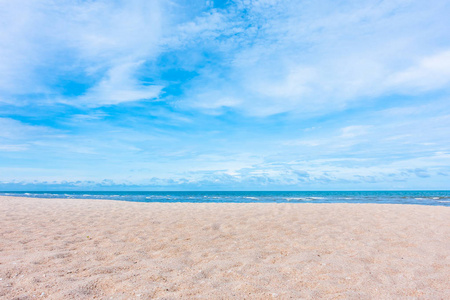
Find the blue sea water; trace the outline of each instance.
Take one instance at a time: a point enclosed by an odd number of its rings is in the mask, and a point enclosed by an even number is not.
[[[210,191],[197,191],[193,192],[181,191],[164,192],[122,191],[107,192],[101,191],[92,192],[82,191],[49,191],[45,192],[41,191],[37,192],[0,192],[0,195],[29,197],[50,198],[71,198],[94,199],[117,200],[139,202],[179,202],[204,203],[208,202],[215,203],[368,203],[401,204],[411,204],[441,206],[450,206],[450,191],[312,191],[308,192],[290,191],[222,191],[218,192]]]

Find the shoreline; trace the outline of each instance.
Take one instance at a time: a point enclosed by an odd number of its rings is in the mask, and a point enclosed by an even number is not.
[[[0,195],[0,212],[3,217],[0,221],[0,298],[45,298],[50,299],[73,298],[79,299],[106,298],[120,299],[129,298],[248,298],[252,299],[289,298],[450,298],[450,288],[447,281],[450,271],[450,207],[409,204],[327,203],[190,203],[136,202],[116,200],[12,197]]]
[[[389,204],[412,205],[431,206],[450,207],[450,196],[449,191],[434,191],[434,194],[401,194],[404,191],[386,191],[384,195],[373,194],[359,195],[357,191],[349,192],[351,194],[334,195],[327,192],[305,192],[305,194],[290,194],[298,192],[262,192],[262,194],[255,192],[239,195],[240,192],[141,192],[137,193],[117,192],[106,194],[102,192],[95,192],[91,193],[83,191],[71,194],[70,192],[58,192],[54,193],[50,192],[33,192],[20,194],[10,193],[0,193],[0,197],[38,198],[39,199],[73,199],[96,200],[107,200],[146,203],[257,203],[261,204],[272,203],[295,203],[332,204]]]

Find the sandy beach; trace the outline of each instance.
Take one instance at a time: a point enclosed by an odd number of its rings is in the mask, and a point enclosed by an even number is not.
[[[15,197],[0,197],[0,299],[7,299],[225,299],[298,299],[302,298],[349,299],[450,299],[450,208],[408,205],[356,204],[296,204],[140,203],[100,200],[19,198]]]

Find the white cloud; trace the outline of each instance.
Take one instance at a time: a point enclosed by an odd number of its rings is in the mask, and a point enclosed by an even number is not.
[[[228,104],[230,108],[252,115],[263,116],[286,112],[310,114],[321,114],[340,110],[361,101],[386,95],[410,93],[411,89],[422,92],[445,88],[448,84],[448,46],[450,39],[448,32],[442,30],[443,23],[449,23],[446,17],[450,10],[441,0],[432,5],[426,5],[418,1],[392,1],[388,2],[366,1],[355,3],[299,3],[295,1],[287,1],[272,3],[254,1],[226,11],[216,11],[211,15],[196,18],[194,28],[201,27],[202,31],[196,31],[193,37],[206,42],[208,49],[216,49],[215,54],[221,56],[221,63],[204,70],[186,91],[186,99],[184,106],[209,110],[215,106],[220,113],[222,99],[240,99]],[[241,18],[240,12],[245,8],[248,15]],[[205,25],[209,20],[213,29],[209,31]],[[210,94],[218,94],[210,97],[203,97]],[[218,38],[207,41],[211,36]]]
[[[21,139],[25,140],[31,137],[43,136],[44,135],[49,135],[57,133],[59,131],[44,126],[28,125],[16,120],[9,118],[0,118],[0,138],[12,140],[21,140]]]
[[[159,53],[160,41],[164,26],[163,9],[158,1],[143,1],[139,0],[125,1],[51,1],[22,0],[18,1],[1,1],[0,6],[0,80],[0,96],[10,103],[17,95],[42,94],[58,99],[58,90],[54,86],[61,77],[77,81],[76,77],[100,82],[88,94],[90,104],[98,100],[97,105],[152,98],[158,95],[159,88],[146,86],[136,79],[136,69],[129,66],[139,65],[143,59],[152,59]],[[125,81],[115,91],[110,88],[116,84],[121,80]],[[65,99],[77,105],[77,98]],[[111,99],[111,92],[117,92],[117,96]],[[126,71],[125,76],[117,73],[121,71]]]
[[[351,125],[353,126],[348,126],[341,129],[342,133],[340,136],[340,138],[345,138],[345,139],[358,137],[366,135],[371,126],[357,125]]]
[[[399,90],[405,93],[414,93],[438,89],[438,88],[449,87],[450,83],[450,50],[446,50],[433,55],[428,56],[421,58],[419,62],[405,70],[392,74],[387,80],[386,85],[395,90]]]
[[[153,85],[144,85],[134,78],[137,68],[139,68],[143,62],[142,62],[128,63],[114,66],[107,72],[105,77],[95,86],[88,90],[85,95],[77,98],[75,104],[80,105],[94,106],[99,106],[115,104],[132,101],[153,99],[157,98],[163,86]]]
[[[15,96],[22,94],[47,94],[58,100],[52,85],[60,77],[70,74],[87,78],[94,84],[82,97],[68,97],[64,102],[82,105],[100,106],[159,97],[162,86],[151,86],[139,81],[137,76],[144,61],[151,61],[164,51],[182,51],[180,66],[189,69],[202,60],[202,51],[212,51],[216,57],[212,64],[197,70],[200,76],[189,84],[185,83],[185,98],[177,102],[178,107],[198,109],[210,113],[220,113],[225,107],[252,115],[263,116],[287,112],[299,114],[321,114],[342,109],[369,98],[398,93],[424,92],[444,88],[449,84],[450,55],[448,50],[449,36],[443,29],[449,11],[444,1],[434,1],[432,6],[419,1],[372,1],[331,3],[324,1],[306,3],[295,1],[257,1],[232,3],[225,9],[212,9],[177,25],[173,14],[180,11],[167,9],[177,4],[154,1],[88,1],[84,2],[20,0],[0,2],[0,19],[4,20],[0,33],[0,101],[10,103]]]
[[[62,136],[62,132],[45,126],[29,125],[19,121],[9,118],[0,118],[0,155],[2,151],[3,152],[21,152],[29,150],[31,145],[34,140],[49,138],[57,138]]]
[[[13,152],[19,152],[24,151],[28,149],[28,145],[19,144],[15,144],[3,145],[0,144],[0,151]]]

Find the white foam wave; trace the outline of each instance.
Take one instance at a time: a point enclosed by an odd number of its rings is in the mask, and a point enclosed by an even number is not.
[[[308,197],[307,198],[303,197],[290,197],[288,198],[284,198],[288,201],[296,200],[299,201],[310,201],[315,200]]]

